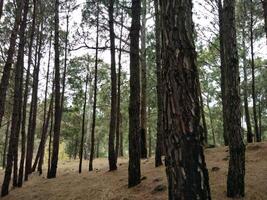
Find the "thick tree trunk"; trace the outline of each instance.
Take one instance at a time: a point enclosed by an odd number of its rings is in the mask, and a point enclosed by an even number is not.
[[[257,115],[257,98],[255,84],[255,67],[254,50],[254,35],[253,28],[254,24],[253,13],[253,9],[254,3],[253,5],[253,0],[250,0],[250,43],[251,61],[251,66],[252,72],[251,70],[252,76],[252,91],[253,109],[254,129],[256,138],[255,138],[258,143],[259,141],[260,143],[261,139],[259,135],[259,131]]]
[[[6,126],[5,136],[5,140],[3,152],[2,163],[3,170],[6,166],[6,152],[8,144],[9,131],[11,130],[9,130],[10,126],[10,121],[8,121],[6,125],[7,127]]]
[[[198,73],[196,63],[196,55],[193,36],[192,5],[192,0],[167,0],[161,1],[162,27],[163,33],[162,38],[163,78],[164,90],[163,88],[164,108],[163,122],[164,124],[164,138],[166,145],[166,170],[168,179],[169,191],[169,199],[197,199],[206,200],[211,199],[210,194],[208,171],[206,166],[201,139],[203,129],[200,124],[200,108],[198,86]]]
[[[142,15],[141,34],[141,61],[140,59],[141,65],[141,138],[140,142],[141,150],[141,157],[142,159],[147,158],[147,131],[147,101],[146,90],[147,84],[146,75],[147,71],[146,52],[146,20],[147,22],[146,15],[146,4],[147,4],[146,0],[142,0]]]
[[[60,134],[61,118],[62,111],[61,106],[60,84],[60,62],[59,41],[59,0],[55,0],[55,24],[54,22],[55,30],[54,42],[55,56],[55,103],[54,124],[53,146],[53,147],[51,163],[51,166],[49,171],[48,178],[56,178],[58,159]]]
[[[90,72],[87,72],[86,81],[86,85],[84,95],[84,102],[83,109],[82,126],[82,131],[81,138],[80,149],[79,156],[80,160],[79,165],[79,173],[83,172],[82,171],[82,166],[83,156],[84,144],[85,128],[85,123],[86,113],[87,97],[87,91],[89,79],[89,75],[88,73]]]
[[[160,19],[159,4],[159,0],[154,0],[155,13],[156,17],[155,27],[156,37],[156,62],[157,82],[157,128],[157,132],[155,156],[155,167],[161,166],[163,164],[161,159],[163,147],[163,108],[162,87],[162,75],[161,70],[162,72],[161,61],[161,32]]]
[[[140,67],[139,63],[140,59],[139,52],[139,40],[140,24],[141,4],[141,0],[132,0],[132,8],[131,6],[132,14],[132,20],[130,32],[130,90],[129,113],[129,156],[128,179],[128,187],[132,187],[137,185],[141,182],[140,177],[141,177],[140,160]]]
[[[16,10],[15,19],[14,25],[11,33],[9,45],[9,48],[7,52],[7,57],[6,62],[3,68],[3,73],[2,78],[0,84],[0,126],[1,128],[2,119],[4,115],[5,110],[5,106],[7,90],[9,85],[10,74],[13,62],[13,57],[15,52],[17,36],[20,23],[21,23],[21,20],[22,12],[24,4],[24,0],[17,0],[17,6]]]
[[[244,186],[245,164],[245,147],[242,139],[241,118],[241,108],[240,91],[239,68],[237,46],[236,34],[235,21],[235,1],[229,0],[224,0],[223,15],[223,24],[224,30],[223,35],[225,58],[225,101],[227,118],[226,125],[227,134],[229,137],[229,149],[230,155],[228,175],[227,182],[227,197],[244,197]]]
[[[223,125],[223,134],[224,142],[225,146],[228,146],[229,142],[229,137],[227,134],[226,125],[226,117],[225,92],[225,61],[223,37],[224,30],[223,21],[223,12],[222,1],[220,0],[218,0],[218,5],[219,23],[219,30],[220,48],[220,53],[221,67],[220,65],[221,73],[221,97],[222,101]]]
[[[93,109],[92,123],[91,136],[91,146],[89,162],[89,171],[92,171],[93,169],[93,162],[95,150],[94,151],[95,141],[95,132],[96,118],[96,114],[97,96],[97,91],[98,73],[98,55],[99,37],[99,11],[100,13],[99,7],[99,3],[97,3],[97,22],[96,26],[97,28],[96,43],[95,60],[94,78],[94,92]]]
[[[109,166],[110,171],[116,170],[117,168],[117,161],[114,142],[115,140],[116,128],[117,108],[116,110],[117,104],[117,84],[116,71],[115,50],[115,43],[114,22],[114,15],[113,17],[114,11],[114,0],[109,0],[109,10],[108,8],[109,16],[109,24],[110,38],[111,58],[111,106],[110,119],[109,140],[109,148],[108,152]]]

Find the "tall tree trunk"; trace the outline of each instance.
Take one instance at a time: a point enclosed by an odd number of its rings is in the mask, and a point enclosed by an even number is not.
[[[223,37],[225,57],[225,101],[227,118],[226,125],[227,134],[229,137],[229,149],[230,155],[228,175],[227,182],[227,197],[244,197],[244,186],[245,164],[245,147],[242,139],[241,118],[241,108],[240,91],[239,68],[238,55],[237,48],[235,16],[235,1],[231,0],[224,0],[223,15],[223,24],[224,30],[228,30],[223,32]]]
[[[44,108],[43,112],[44,112],[43,120],[42,131],[40,143],[38,148],[35,160],[33,165],[32,170],[34,172],[40,159],[41,154],[43,149],[44,149],[45,145],[47,132],[49,124],[49,119],[50,117],[49,112],[47,115],[47,102],[48,84],[49,80],[50,66],[51,48],[51,43],[52,35],[50,38],[49,50],[48,61],[47,69],[46,80],[45,91]]]
[[[128,187],[132,187],[137,185],[141,182],[140,177],[141,177],[140,160],[140,67],[139,60],[140,62],[139,49],[139,34],[141,26],[140,27],[141,4],[141,0],[132,0],[132,5],[131,9],[132,13],[132,19],[130,33],[130,89],[129,114],[129,156],[128,179]]]
[[[123,29],[124,15],[123,10],[121,10],[121,14],[120,21],[121,24],[119,46],[118,65],[118,73],[117,92],[117,112],[116,137],[116,157],[124,155],[123,154],[123,147],[121,143],[124,141],[120,138],[122,137],[121,124],[122,119],[121,118],[121,96],[121,75],[122,65],[121,61],[122,55],[122,45]]]
[[[3,170],[6,166],[6,152],[8,144],[9,131],[11,130],[9,130],[10,126],[10,121],[8,121],[6,125],[7,127],[6,126],[5,136],[5,140],[3,152],[2,163]]]
[[[51,163],[51,157],[52,141],[52,136],[53,126],[54,120],[53,115],[54,117],[53,108],[53,103],[55,102],[52,102],[52,107],[51,118],[50,125],[49,136],[48,151],[48,159],[47,163],[48,161],[47,172],[47,178],[49,174],[50,173]],[[52,91],[53,93],[54,91],[54,87]]]
[[[0,19],[1,19],[3,12],[4,0],[0,0]]]
[[[149,149],[148,153],[149,159],[152,155],[152,137],[151,130],[151,126],[149,123],[148,128],[148,138],[149,136],[148,141],[148,145]],[[150,119],[151,115],[151,108],[149,105],[148,110],[148,119]]]
[[[252,72],[251,70],[252,76],[252,91],[253,109],[254,129],[257,143],[258,142],[262,141],[261,140],[259,136],[259,131],[257,115],[257,101],[255,85],[255,67],[254,50],[254,35],[253,28],[254,24],[253,13],[253,6],[254,8],[253,0],[250,0],[250,43],[251,61],[251,66]]]
[[[220,65],[221,73],[221,97],[222,101],[223,125],[223,134],[224,142],[225,146],[228,146],[229,142],[229,136],[227,135],[226,124],[226,114],[225,95],[225,61],[223,37],[224,30],[223,19],[223,13],[222,0],[218,0],[218,5],[219,23],[219,30],[220,48],[220,53],[221,67]]]
[[[83,109],[82,126],[81,142],[80,145],[80,153],[79,151],[80,156],[78,157],[80,157],[79,168],[79,173],[83,172],[82,171],[82,164],[83,156],[84,144],[85,128],[85,123],[86,113],[87,97],[87,91],[89,79],[89,75],[88,73],[90,72],[87,72],[86,81],[86,85],[84,95],[84,102]]]
[[[155,25],[156,39],[156,63],[157,83],[157,132],[155,156],[155,167],[161,166],[163,164],[161,159],[163,147],[163,119],[163,108],[162,87],[162,75],[161,70],[162,72],[161,61],[161,30],[160,19],[159,4],[159,0],[154,0],[155,13],[156,19]]]
[[[114,0],[109,0],[109,6],[108,10],[109,16],[109,24],[110,38],[111,58],[111,106],[110,119],[109,140],[108,156],[109,162],[109,170],[112,171],[117,169],[117,161],[114,143],[116,131],[116,127],[117,109],[116,110],[117,104],[117,85],[116,70],[115,49],[115,43],[114,22],[114,15],[113,17],[114,11]]]
[[[215,131],[214,130],[213,119],[210,106],[209,107],[210,98],[209,100],[209,95],[208,93],[207,102],[207,106],[209,113],[210,122],[211,130],[213,139],[213,143],[215,147],[216,146]]]
[[[259,136],[261,142],[262,136],[262,106],[261,97],[259,100],[258,110],[259,120]]]
[[[252,143],[253,141],[253,137],[251,125],[250,118],[249,108],[248,101],[248,91],[247,84],[248,86],[247,70],[247,66],[246,51],[245,36],[245,30],[243,26],[242,33],[242,45],[243,51],[242,56],[243,64],[244,82],[244,87],[243,91],[244,99],[244,103],[245,117],[247,128],[247,141],[248,143]],[[244,16],[243,16],[245,20],[246,11],[245,4],[244,2],[244,11],[243,9]],[[243,25],[244,27],[244,24]]]
[[[61,101],[60,88],[60,61],[59,40],[59,0],[55,0],[55,21],[54,25],[55,31],[54,41],[55,57],[55,102],[54,125],[53,146],[53,147],[51,163],[51,166],[49,171],[48,178],[56,178],[58,159],[60,134],[61,118],[62,111],[61,107],[61,103],[64,103]]]
[[[196,63],[196,55],[193,36],[192,5],[192,0],[167,0],[161,2],[162,31],[164,30],[162,37],[163,79],[163,85],[164,111],[163,120],[165,133],[164,133],[166,153],[166,170],[168,179],[169,191],[169,199],[200,199],[204,200],[211,199],[210,194],[208,171],[206,166],[201,139],[202,131],[200,120],[200,110],[198,86],[198,73]]]
[[[28,130],[27,141],[26,163],[25,166],[25,180],[28,180],[28,175],[32,173],[32,163],[34,147],[35,134],[36,130],[37,111],[38,99],[38,89],[39,79],[40,63],[42,55],[41,54],[43,36],[42,34],[43,24],[40,24],[38,30],[38,34],[36,42],[36,47],[35,64],[33,74],[33,75],[32,98],[31,103],[30,113]]]
[[[93,109],[92,123],[91,138],[91,146],[89,162],[89,171],[92,171],[93,169],[93,161],[95,152],[94,148],[95,144],[95,133],[96,115],[97,95],[97,91],[98,73],[98,55],[99,37],[99,11],[100,13],[99,3],[97,3],[97,20],[96,29],[97,27],[96,43],[95,60],[94,78],[94,92]]]
[[[17,183],[18,179],[17,174],[18,154],[18,150],[19,136],[21,124],[21,115],[22,93],[23,76],[24,56],[24,47],[26,42],[25,39],[25,32],[27,24],[27,15],[29,6],[28,1],[17,2],[23,5],[17,5],[23,7],[23,16],[19,31],[19,47],[17,59],[17,63],[15,65],[15,82],[14,87],[13,110],[12,115],[11,130],[9,144],[7,159],[7,164],[3,183],[2,187],[2,191],[1,195],[4,196],[8,194],[9,186],[12,170],[12,164],[13,166],[13,186],[17,188]]]
[[[204,141],[204,145],[208,146],[209,145],[208,142],[208,131],[206,121],[204,108],[204,104],[202,95],[201,84],[199,78],[198,79],[198,87],[200,103],[201,117],[202,121],[203,131],[204,132],[202,138],[203,136]]]
[[[9,85],[10,74],[13,62],[13,57],[15,52],[17,36],[18,32],[19,26],[21,22],[22,11],[24,6],[24,0],[17,0],[17,5],[16,9],[15,20],[13,28],[11,34],[9,44],[9,48],[7,52],[7,57],[5,65],[4,65],[2,78],[0,84],[0,126],[1,128],[2,119],[4,115],[5,110],[5,106],[7,90]]]
[[[30,76],[30,72],[32,61],[32,50],[35,32],[36,18],[37,11],[36,7],[37,1],[35,0],[33,2],[33,10],[31,27],[30,32],[29,52],[28,53],[28,64],[26,76],[24,92],[23,97],[23,107],[22,116],[21,135],[21,156],[20,165],[18,182],[18,186],[21,187],[22,185],[23,179],[25,154],[26,148],[25,150],[26,136],[26,130],[27,110],[29,88]],[[26,178],[28,178],[28,174],[27,176],[25,172],[25,179],[26,181],[27,179]]]
[[[140,142],[141,150],[141,158],[147,158],[147,140],[146,142],[147,136],[146,138],[147,132],[147,110],[146,112],[147,106],[146,88],[147,86],[146,75],[147,71],[146,54],[146,20],[147,22],[146,15],[146,4],[147,4],[146,0],[142,0],[142,16],[141,35],[141,83],[141,138]]]
[[[261,0],[263,6],[264,14],[265,27],[266,39],[266,44],[267,42],[267,0]]]

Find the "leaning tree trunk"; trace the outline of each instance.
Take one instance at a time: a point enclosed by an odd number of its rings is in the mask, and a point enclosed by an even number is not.
[[[164,30],[162,37],[163,79],[163,84],[164,112],[163,116],[164,132],[164,137],[166,152],[166,170],[168,179],[169,191],[169,199],[199,199],[204,200],[211,199],[210,194],[208,171],[206,166],[201,137],[203,129],[200,124],[200,108],[198,86],[198,73],[196,63],[196,55],[193,34],[194,30],[192,24],[192,0],[167,0],[161,2],[162,31]]]
[[[236,35],[235,20],[235,1],[231,0],[224,0],[223,15],[223,26],[225,31],[223,33],[224,50],[225,54],[225,90],[226,120],[227,118],[226,125],[227,134],[229,137],[229,151],[230,155],[229,166],[227,181],[227,197],[244,197],[244,186],[245,164],[245,147],[242,139],[241,118],[241,109],[240,90],[239,69],[238,56]]]
[[[142,16],[141,35],[141,61],[140,59],[141,67],[141,138],[140,142],[141,152],[141,158],[147,158],[147,109],[147,99],[146,92],[147,84],[146,75],[147,71],[146,52],[146,20],[147,22],[146,15],[146,4],[147,4],[146,0],[142,0]]]
[[[223,134],[224,142],[225,146],[228,146],[229,142],[228,134],[227,136],[226,121],[226,111],[225,106],[226,108],[225,101],[225,59],[224,50],[223,35],[224,31],[223,22],[223,14],[222,1],[220,0],[218,0],[218,5],[219,23],[219,30],[220,48],[220,55],[221,67],[220,65],[221,73],[221,97],[222,101],[223,127]]]
[[[155,25],[156,39],[156,63],[157,83],[157,133],[156,144],[155,163],[155,167],[161,166],[163,164],[161,159],[163,147],[162,137],[163,133],[163,108],[162,87],[162,80],[161,75],[162,77],[161,68],[161,36],[160,29],[161,31],[160,22],[159,1],[160,0],[154,0],[155,13],[156,19]]]
[[[115,50],[115,43],[114,22],[114,16],[113,18],[114,10],[114,0],[109,0],[109,10],[108,8],[109,16],[109,24],[110,38],[111,58],[111,106],[110,119],[109,140],[108,156],[109,162],[109,167],[110,171],[116,170],[117,168],[117,161],[114,143],[116,131],[116,125],[117,109],[116,111],[117,103],[117,90],[116,71]]]
[[[61,118],[61,105],[60,84],[60,61],[59,40],[59,0],[55,0],[55,6],[54,4],[55,12],[55,17],[54,21],[55,21],[54,25],[55,31],[54,41],[55,57],[55,102],[54,123],[54,127],[53,144],[53,148],[51,161],[51,165],[49,171],[48,178],[56,178],[58,159],[60,134]]]
[[[254,33],[253,29],[254,23],[253,14],[253,2],[254,1],[250,0],[250,43],[251,61],[252,85],[252,91],[253,109],[254,129],[256,138],[256,141],[260,143],[261,139],[259,136],[258,118],[257,115],[257,98],[255,84],[255,67],[254,50]]]
[[[99,37],[99,4],[97,4],[97,21],[96,27],[97,25],[96,39],[96,43],[95,60],[94,78],[94,92],[93,109],[92,123],[91,136],[91,145],[89,163],[89,171],[92,171],[93,169],[93,162],[95,151],[95,132],[96,118],[96,114],[97,96],[97,91],[98,73],[98,55]]]
[[[24,4],[24,0],[17,0],[17,6],[16,10],[15,19],[14,25],[11,33],[9,45],[9,48],[7,52],[7,58],[5,64],[3,68],[3,73],[2,78],[0,84],[0,126],[1,128],[2,119],[4,115],[5,110],[5,106],[6,98],[7,91],[9,84],[10,75],[13,62],[13,58],[15,51],[16,47],[16,43],[19,26],[21,22],[22,11],[23,9]]]
[[[139,58],[140,60],[139,51],[139,40],[140,24],[141,4],[141,0],[132,0],[132,8],[131,6],[132,14],[132,22],[130,32],[130,89],[129,114],[129,156],[128,179],[128,187],[132,187],[137,185],[141,182],[140,178],[141,174],[140,163],[140,71]]]

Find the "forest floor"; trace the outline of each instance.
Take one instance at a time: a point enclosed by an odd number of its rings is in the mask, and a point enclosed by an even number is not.
[[[87,161],[84,162],[84,169],[82,174],[78,174],[78,161],[67,161],[59,163],[59,168],[58,175],[56,179],[49,180],[42,176],[35,174],[31,176],[29,181],[25,183],[23,187],[19,189],[12,189],[7,197],[3,198],[5,200],[89,200],[162,200],[167,199],[167,185],[165,173],[165,167],[155,168],[153,158],[146,160],[142,160],[142,183],[136,187],[129,189],[127,187],[127,172],[128,168],[126,159],[119,159],[118,170],[114,172],[108,172],[108,164],[107,159],[99,159],[95,160],[95,172],[87,173]],[[245,200],[267,200],[267,143],[260,143],[247,146],[246,157],[246,195]],[[209,171],[212,196],[213,200],[222,200],[226,199],[226,186],[228,162],[228,151],[226,147],[206,149],[206,158]],[[1,170],[0,180],[2,180],[3,174]]]

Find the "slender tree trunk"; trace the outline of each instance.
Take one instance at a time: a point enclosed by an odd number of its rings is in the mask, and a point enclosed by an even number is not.
[[[215,146],[216,146],[215,131],[214,130],[213,119],[211,111],[209,104],[210,101],[209,96],[208,94],[207,101],[207,106],[209,113],[210,123],[213,140],[214,147]]]
[[[99,11],[100,13],[99,3],[97,3],[97,25],[96,23],[97,28],[96,43],[95,60],[94,78],[94,92],[93,109],[92,123],[91,140],[91,146],[89,162],[89,171],[93,171],[93,162],[95,151],[94,153],[95,141],[95,133],[96,115],[97,95],[97,91],[98,73],[98,55],[99,37]]]
[[[10,121],[8,121],[6,125],[7,126],[6,129],[5,136],[5,140],[3,152],[2,164],[3,170],[6,166],[6,152],[8,144],[9,131],[10,125]]]
[[[87,91],[89,79],[89,75],[88,73],[90,72],[87,72],[86,81],[86,85],[84,95],[84,102],[83,109],[82,126],[82,132],[81,137],[80,150],[79,155],[80,153],[79,159],[80,157],[79,168],[79,173],[83,172],[82,171],[82,166],[83,154],[84,144],[85,128],[85,123],[86,113],[87,97]]]
[[[163,33],[162,38],[163,80],[164,115],[163,116],[165,145],[166,151],[166,170],[168,179],[169,191],[169,200],[182,199],[197,199],[206,200],[211,199],[210,194],[208,171],[206,166],[201,139],[202,131],[200,120],[200,108],[198,87],[198,73],[196,63],[196,55],[193,36],[192,5],[192,0],[168,0],[161,1],[162,27]]]
[[[248,103],[248,91],[247,84],[248,86],[247,69],[247,65],[246,52],[245,35],[245,31],[243,27],[242,32],[242,41],[243,51],[242,56],[243,64],[244,82],[244,90],[243,88],[244,101],[245,117],[247,128],[247,141],[248,143],[252,143],[253,141],[253,137],[251,125],[250,118],[249,108]],[[244,16],[242,17],[245,17],[246,13],[245,8],[245,4],[244,7]]]
[[[147,4],[146,0],[142,0],[142,16],[141,35],[141,61],[140,59],[141,65],[141,138],[140,142],[141,150],[141,158],[147,158],[147,136],[146,138],[147,132],[147,104],[146,89],[147,85],[146,76],[147,71],[146,54],[146,4]]]
[[[3,68],[3,73],[2,78],[0,84],[0,128],[1,126],[2,120],[5,110],[5,106],[7,90],[8,89],[10,76],[11,69],[13,62],[13,57],[15,52],[17,36],[18,32],[19,26],[21,22],[22,11],[24,6],[24,0],[17,0],[17,5],[16,9],[15,20],[13,28],[11,33],[9,45],[9,48],[7,52],[7,57],[6,62]]]
[[[120,123],[119,127],[120,125],[120,141],[119,145],[120,143],[119,152],[119,156],[123,157],[124,155],[124,146],[123,142],[124,140],[122,128],[122,114],[120,113],[119,119]]]
[[[50,126],[49,137],[48,152],[48,159],[47,163],[48,161],[47,173],[47,177],[49,176],[51,165],[51,158],[52,142],[52,136],[53,126],[54,120],[53,115],[54,117],[53,108],[53,103],[55,102],[52,102],[52,108],[51,117]],[[54,89],[53,87],[53,91],[54,93]]]
[[[38,89],[39,79],[40,63],[42,55],[41,54],[43,35],[42,31],[43,29],[43,24],[41,24],[38,29],[38,33],[37,40],[36,49],[35,64],[33,73],[33,77],[32,96],[30,112],[29,123],[27,139],[27,150],[26,155],[25,176],[25,180],[29,179],[28,178],[28,175],[32,173],[32,163],[34,147],[35,134],[36,130],[37,111],[38,99]]]
[[[221,67],[220,65],[221,73],[221,93],[223,116],[223,134],[224,142],[225,146],[228,146],[229,142],[229,136],[227,135],[226,124],[226,117],[225,92],[225,61],[223,37],[224,30],[223,17],[223,13],[222,0],[218,0],[218,5],[219,23],[219,29],[220,47],[220,53]]]
[[[0,19],[1,19],[3,12],[4,0],[0,0]]]
[[[163,105],[162,90],[162,86],[161,59],[161,30],[160,19],[159,4],[159,0],[154,0],[155,13],[156,17],[155,27],[156,37],[156,61],[157,81],[157,132],[155,156],[155,167],[161,166],[163,164],[161,159],[163,147],[163,141],[162,143],[163,137]]]
[[[63,102],[62,102],[60,94],[60,62],[59,41],[59,0],[55,0],[55,24],[54,22],[55,30],[54,48],[55,50],[55,107],[54,126],[53,147],[52,157],[51,162],[51,166],[49,171],[48,178],[56,178],[58,159],[60,134],[61,118],[62,110],[61,106]]]
[[[34,172],[41,157],[42,152],[45,147],[46,137],[49,124],[49,120],[50,116],[49,113],[47,115],[47,102],[48,84],[49,80],[50,66],[51,48],[51,41],[52,35],[50,38],[49,50],[48,63],[47,67],[46,82],[45,91],[44,108],[44,112],[42,130],[41,138],[39,146],[37,152],[35,160],[33,165],[32,170]],[[51,109],[49,108],[49,112],[50,111]]]
[[[227,118],[226,125],[227,134],[229,137],[229,151],[230,155],[229,166],[227,181],[227,197],[244,197],[244,187],[245,165],[245,147],[242,139],[241,118],[241,108],[240,91],[239,68],[237,46],[236,34],[235,21],[235,1],[231,0],[224,0],[223,14],[224,18],[223,23],[224,30],[228,30],[223,32],[223,37],[225,57],[225,101]]]
[[[263,6],[264,14],[265,27],[266,39],[266,44],[267,42],[267,0],[261,0]]]
[[[254,37],[253,28],[254,24],[253,13],[253,9],[254,3],[253,5],[253,0],[250,0],[250,43],[251,61],[251,66],[252,72],[251,70],[252,76],[252,91],[253,109],[254,129],[257,143],[258,142],[262,141],[261,140],[259,136],[259,131],[257,115],[257,101],[255,85],[255,67],[254,50]]]
[[[115,43],[114,22],[114,15],[113,17],[114,11],[114,0],[109,0],[109,6],[108,10],[109,14],[109,24],[110,38],[111,58],[111,106],[110,119],[109,140],[109,148],[108,152],[109,166],[110,171],[116,170],[117,168],[117,161],[114,143],[116,131],[116,127],[117,109],[116,110],[117,104],[117,85],[116,70],[115,49]]]
[[[152,140],[151,127],[149,123],[148,128],[148,134],[149,140],[148,138],[149,146],[148,144],[149,149],[148,154],[149,152],[148,156],[149,154],[149,159],[152,155]],[[150,119],[151,115],[151,108],[149,105],[148,110],[148,119]]]
[[[33,11],[31,27],[30,32],[29,53],[28,51],[28,66],[26,76],[24,92],[23,101],[22,121],[21,130],[21,157],[19,173],[18,186],[21,187],[22,185],[23,179],[25,154],[26,148],[25,150],[26,138],[26,130],[27,110],[29,88],[30,76],[30,72],[32,61],[32,50],[35,32],[36,18],[37,11],[36,8],[37,1],[35,0],[33,2]],[[27,172],[26,174],[25,172],[25,180],[27,180],[28,176]]]
[[[261,142],[262,139],[262,103],[260,98],[259,100],[258,110],[259,116],[259,136]]]
[[[201,115],[203,130],[204,134],[203,135],[204,139],[203,137],[204,141],[204,145],[208,146],[209,145],[208,142],[208,131],[206,121],[204,108],[204,104],[202,95],[201,84],[199,79],[198,77],[198,81],[199,89],[198,87],[200,101],[200,105]]]
[[[128,179],[128,187],[133,187],[137,185],[141,182],[140,177],[141,177],[140,160],[140,67],[139,60],[140,62],[139,49],[139,34],[141,26],[140,27],[141,4],[141,0],[132,0],[132,5],[131,9],[132,13],[132,20],[130,32],[130,89],[129,114],[129,156]]]

